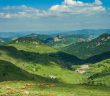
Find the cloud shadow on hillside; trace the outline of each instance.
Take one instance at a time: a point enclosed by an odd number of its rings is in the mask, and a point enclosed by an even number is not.
[[[56,81],[48,78],[33,74],[30,73],[16,66],[10,62],[2,60],[0,60],[0,82],[5,81],[22,81],[35,80],[39,82],[57,82],[57,79]]]
[[[110,58],[110,52],[103,53],[98,55],[93,56],[85,60],[82,60],[78,58],[77,57],[63,52],[49,53],[44,54],[43,52],[42,54],[40,53],[29,52],[22,50],[18,50],[14,47],[10,46],[0,46],[0,50],[2,50],[6,51],[8,55],[14,58],[23,60],[27,62],[31,62],[45,65],[50,65],[51,63],[49,62],[54,62],[60,65],[62,66],[60,67],[71,68],[71,65],[75,65],[79,64],[77,65],[91,63],[96,63],[106,59]]]
[[[52,53],[48,53],[44,54],[45,53],[40,54],[40,53],[29,52],[22,50],[18,50],[14,47],[10,46],[0,46],[0,50],[5,50],[3,51],[7,52],[8,55],[14,58],[24,60],[28,62],[28,61],[31,62],[41,64],[48,65],[51,63],[49,62],[54,62],[62,66],[62,67],[66,67],[70,66],[74,64],[82,64],[83,62],[84,61],[80,59],[75,56],[65,53],[61,52]]]

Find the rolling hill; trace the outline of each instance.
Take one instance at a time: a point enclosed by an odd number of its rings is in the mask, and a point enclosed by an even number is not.
[[[62,48],[61,49],[62,51],[68,53],[72,55],[74,55],[82,59],[86,59],[95,55],[97,55],[105,52],[110,51],[109,47],[110,45],[110,35],[106,33],[103,34],[96,38],[88,42],[84,42],[73,44],[69,46]]]
[[[49,45],[50,46],[58,49],[59,48],[67,46],[71,44],[73,44],[79,42],[91,40],[93,38],[91,36],[79,35],[68,35],[62,34],[64,35],[58,34],[53,34],[49,35],[37,34],[34,33],[27,35],[24,37],[33,38],[40,41],[45,44]]]
[[[77,73],[70,70],[69,70],[73,64],[77,64],[81,63],[80,59],[77,58],[77,57],[61,52],[60,52],[55,49],[44,44],[38,43],[37,44],[32,42],[31,43],[27,41],[25,42],[24,43],[24,39],[20,39],[20,38],[16,40],[18,41],[17,43],[15,42],[12,43],[7,45],[1,45],[0,48],[0,60],[6,61],[11,63],[13,64],[22,70],[24,70],[29,73],[32,74],[40,76],[46,78],[51,78],[51,76],[55,76],[58,80],[66,83],[78,83],[80,78],[85,78],[85,76],[81,76],[83,75]],[[73,79],[71,78],[76,77]],[[68,76],[68,78],[65,77]],[[27,40],[26,38],[25,40]],[[52,78],[51,80],[53,80]],[[30,39],[29,40],[30,42]]]
[[[36,77],[39,81],[45,80],[49,80],[40,76],[29,73],[24,70],[23,70],[15,65],[16,64],[13,64],[7,61],[1,60],[0,61],[0,79],[1,77],[0,82],[3,81],[17,81],[24,80],[22,81],[31,80],[35,80]]]
[[[110,86],[110,58],[108,59],[106,59],[97,63],[91,65],[91,67],[87,73],[85,73],[89,75],[87,81],[88,84],[95,85],[101,85]]]
[[[73,44],[84,41],[88,41],[89,39],[93,39],[89,37],[91,36],[79,35],[63,35],[65,36],[61,35],[56,35],[58,36],[54,36],[51,40],[53,41],[49,43],[49,45],[57,49],[59,49],[70,45]],[[48,43],[47,42],[47,44],[48,44]]]

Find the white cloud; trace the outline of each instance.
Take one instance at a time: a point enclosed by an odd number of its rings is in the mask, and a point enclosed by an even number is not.
[[[10,6],[2,7],[0,8],[1,12],[0,14],[0,18],[8,18],[6,19],[15,18],[23,18],[23,17],[27,18],[25,17],[30,18],[36,18],[41,17],[45,16],[43,17],[51,15],[48,13],[50,12],[43,11],[45,10],[40,10],[35,8],[29,7],[25,5],[21,5],[23,6]]]
[[[61,4],[57,5],[53,5],[53,6],[48,9],[50,10],[42,10],[35,8],[30,7],[25,5],[19,6],[10,6],[0,7],[0,18],[4,18],[8,19],[13,18],[39,18],[46,17],[50,17],[54,16],[52,17],[59,16],[57,17],[63,16],[67,16],[68,14],[68,17],[71,13],[72,15],[74,14],[78,14],[91,15],[105,12],[107,10],[102,6],[102,2],[99,0],[95,0],[95,2],[91,3],[85,3],[80,1],[72,0],[64,0]]]
[[[70,0],[64,0],[64,2],[62,2],[66,5],[70,5],[69,6],[71,5],[78,6],[83,6],[84,3],[80,1]]]
[[[73,14],[87,13],[94,12],[98,12],[98,13],[103,11],[103,13],[106,9],[102,6],[102,2],[99,0],[95,0],[95,2],[91,3],[84,3],[80,1],[72,0],[64,0],[64,2],[60,5],[55,5],[50,8],[51,11],[62,12],[69,12]]]
[[[17,16],[17,14],[4,13],[0,13],[0,18],[10,19],[11,18],[15,16]]]
[[[53,11],[57,11],[61,12],[66,11],[66,12],[71,10],[67,7],[69,6],[63,5],[55,5],[51,7],[50,10]]]
[[[98,5],[102,5],[102,2],[99,0],[95,0],[94,4]]]

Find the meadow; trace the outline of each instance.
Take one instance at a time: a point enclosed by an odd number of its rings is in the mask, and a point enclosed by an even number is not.
[[[99,68],[100,62],[95,65],[90,64],[91,68],[86,74],[81,74],[75,71],[80,65],[76,65],[76,66],[75,70],[74,68],[70,70],[65,64],[69,66],[71,65],[73,61],[69,62],[67,61],[72,59],[68,59],[64,56],[72,56],[70,55],[64,54],[62,55],[61,53],[59,54],[59,51],[53,48],[43,44],[30,44],[18,43],[16,44],[12,43],[14,44],[2,45],[0,47],[0,92],[0,96],[109,96],[110,92],[109,91],[110,89],[109,84],[106,86],[102,84],[100,85],[99,86],[97,82],[100,82],[100,78],[92,78],[96,73],[97,75],[98,70],[102,70],[101,69],[103,65],[105,70],[104,72],[109,72],[109,60],[101,62],[102,65]],[[90,74],[90,81],[91,77],[97,84],[95,86],[94,81],[90,82],[88,78]],[[63,59],[59,57],[63,55]],[[103,79],[105,77],[101,77],[101,81]],[[109,78],[107,82],[108,84],[109,82]],[[108,71],[105,69],[108,68]],[[54,56],[51,54],[55,54]],[[100,71],[101,72],[103,73],[103,71]],[[108,78],[109,74],[107,77]]]

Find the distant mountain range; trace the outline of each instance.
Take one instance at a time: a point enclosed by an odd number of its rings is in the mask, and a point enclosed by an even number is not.
[[[24,32],[0,32],[0,39],[2,37],[3,38],[7,38],[20,37],[28,35],[33,33],[37,34],[46,35],[87,35],[85,36],[90,35],[88,36],[92,35],[96,36],[100,35],[104,33],[110,33],[110,29],[82,29],[84,30],[80,30],[68,31],[54,31],[56,32],[50,31],[36,31],[30,32],[32,31],[28,32],[30,31]]]
[[[84,30],[79,30],[73,31],[63,32],[67,35],[71,35],[74,34],[79,35],[77,34],[81,35],[90,36],[90,35],[94,36],[98,36],[104,33],[110,33],[110,29],[82,29]]]
[[[11,42],[16,39],[20,37],[31,37],[36,39],[48,45],[58,49],[64,47],[65,47],[72,44],[84,41],[89,41],[99,36],[100,34],[105,33],[110,33],[110,29],[96,29],[98,30],[94,29],[84,29],[84,30],[68,31],[64,31],[66,32],[62,31],[62,32],[58,31],[52,32],[54,31],[50,32],[51,31],[47,32],[48,31],[42,32],[38,31],[32,32],[0,32],[0,44],[6,44]]]

